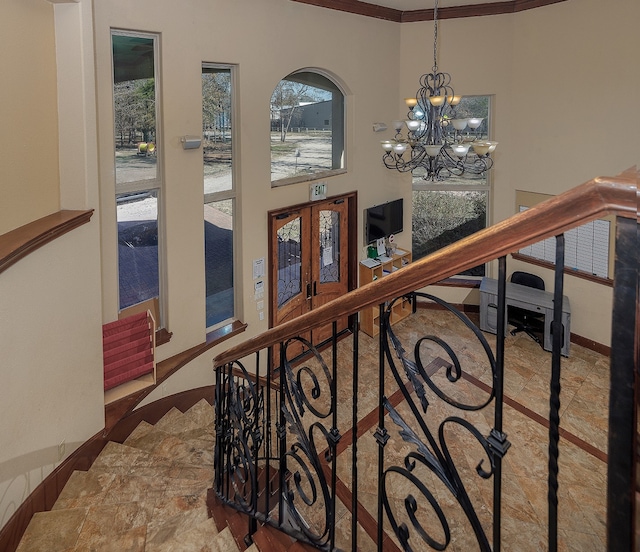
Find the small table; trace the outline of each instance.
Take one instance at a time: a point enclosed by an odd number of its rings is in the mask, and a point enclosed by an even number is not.
[[[505,322],[507,318],[507,307],[512,306],[538,313],[544,313],[544,333],[543,348],[550,352],[552,348],[551,324],[553,320],[554,297],[553,293],[522,285],[506,282]],[[484,277],[481,283],[480,290],[480,330],[492,333],[497,333],[497,294],[498,284],[497,280]],[[569,357],[570,337],[570,323],[571,311],[568,297],[563,296],[562,313],[562,324],[563,332],[561,353],[565,356]],[[508,324],[505,324],[505,336],[508,330]]]

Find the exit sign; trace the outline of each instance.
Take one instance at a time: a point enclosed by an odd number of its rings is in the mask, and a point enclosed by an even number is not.
[[[322,199],[326,199],[327,193],[327,185],[325,181],[320,183],[312,184],[310,187],[310,201],[313,201]]]

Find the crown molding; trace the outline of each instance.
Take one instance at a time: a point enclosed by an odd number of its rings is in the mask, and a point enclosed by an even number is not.
[[[432,21],[434,17],[433,9],[403,11],[372,4],[358,0],[291,0],[296,2],[390,21],[402,23],[407,22]],[[567,0],[507,0],[509,1],[439,8],[438,13],[438,19],[450,19],[515,13],[566,1]]]

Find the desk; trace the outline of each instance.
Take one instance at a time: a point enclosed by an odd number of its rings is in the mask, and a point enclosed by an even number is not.
[[[512,306],[544,314],[544,333],[543,348],[550,352],[552,347],[551,324],[553,320],[553,293],[513,283],[507,281],[506,289],[505,322],[507,318],[506,308]],[[483,278],[480,288],[480,330],[493,333],[497,333],[497,296],[498,284],[497,280],[489,278]],[[568,297],[563,296],[562,315],[563,336],[561,353],[565,356],[569,356],[570,336],[570,306]],[[505,336],[509,325],[505,324]]]

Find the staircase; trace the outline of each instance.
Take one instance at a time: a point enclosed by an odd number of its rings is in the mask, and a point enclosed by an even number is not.
[[[311,550],[269,527],[262,527],[254,536],[255,543],[248,547],[243,540],[248,530],[248,518],[225,506],[209,493],[213,478],[214,410],[204,398],[183,414],[175,407],[154,425],[142,421],[123,443],[109,441],[88,471],[75,471],[60,494],[51,511],[35,513],[18,547],[18,552],[85,552],[90,551],[139,552],[192,551],[215,552]]]

